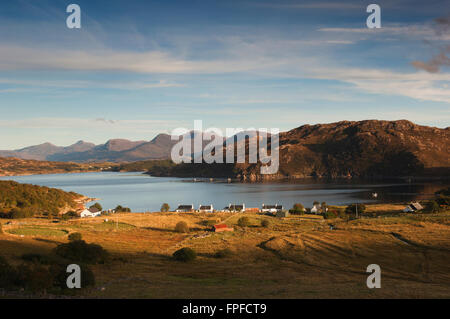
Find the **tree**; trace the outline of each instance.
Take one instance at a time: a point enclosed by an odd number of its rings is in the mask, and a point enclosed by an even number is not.
[[[313,203],[313,207],[314,206],[321,204],[317,201],[314,201]]]
[[[176,224],[175,230],[180,233],[185,233],[189,232],[189,228],[186,222],[182,221],[181,221]]]
[[[327,210],[327,206],[326,202],[322,202],[321,205],[321,209],[324,214]]]
[[[102,204],[99,204],[98,202],[90,206],[90,208],[96,208],[100,211],[104,210],[103,209],[101,205]]]
[[[425,212],[430,213],[438,213],[440,210],[439,204],[435,201],[433,200],[427,203],[425,208]]]
[[[161,212],[168,212],[170,209],[170,207],[168,203],[163,203],[161,207]]]
[[[304,206],[300,203],[296,203],[295,205],[294,203],[292,210],[291,208],[290,213],[298,214],[302,214],[306,211],[305,210]]]
[[[238,225],[241,227],[245,227],[249,226],[250,222],[249,218],[247,217],[240,217],[238,221]]]

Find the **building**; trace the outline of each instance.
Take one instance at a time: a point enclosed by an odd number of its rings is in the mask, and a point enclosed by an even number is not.
[[[262,209],[260,210],[264,213],[275,213],[283,211],[283,206],[278,204],[272,205],[262,204]]]
[[[313,206],[310,210],[311,213],[318,214],[322,213],[323,211],[321,204],[317,204]],[[328,211],[328,209],[329,208],[325,207],[325,211]]]
[[[224,210],[226,210],[230,212],[245,212],[246,208],[245,209],[245,204],[240,205],[236,204],[231,204],[230,202],[229,206],[224,208]]]
[[[214,225],[212,229],[213,232],[219,232],[234,231],[234,228],[230,227],[225,224],[216,224],[218,225]]]
[[[190,205],[179,205],[177,209],[174,211],[179,212],[193,212],[194,210],[194,205],[192,204]]]
[[[310,212],[316,214],[321,212],[321,205],[319,204],[314,205],[311,209]]]
[[[200,205],[199,208],[199,210],[197,211],[201,212],[208,213],[213,213],[214,211],[213,205],[212,204],[210,205]]]
[[[82,218],[91,217],[96,217],[101,215],[101,211],[99,210],[95,207],[92,207],[88,209],[84,209],[80,214],[81,219]]]
[[[415,202],[413,203],[411,203],[404,208],[403,211],[404,212],[414,212],[422,210],[423,208],[419,203]]]

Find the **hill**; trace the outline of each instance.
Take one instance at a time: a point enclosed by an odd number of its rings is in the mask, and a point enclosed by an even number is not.
[[[450,128],[442,129],[417,125],[406,120],[392,121],[367,120],[356,122],[345,121],[328,124],[305,125],[286,132],[280,133],[279,145],[280,157],[280,167],[278,173],[273,175],[260,175],[260,164],[181,164],[169,170],[164,176],[197,177],[228,177],[254,181],[258,180],[290,178],[319,177],[333,178],[346,177],[371,177],[416,176],[450,176]]]
[[[61,213],[78,207],[83,196],[79,194],[71,192],[65,192],[61,190],[52,188],[26,184],[22,184],[12,181],[0,181],[0,217],[7,218],[20,218],[36,216],[55,216]]]

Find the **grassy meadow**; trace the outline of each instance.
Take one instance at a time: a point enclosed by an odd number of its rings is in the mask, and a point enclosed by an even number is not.
[[[56,245],[67,242],[69,233],[80,232],[86,242],[100,244],[115,257],[110,263],[92,266],[97,282],[95,288],[80,289],[76,296],[96,298],[446,298],[450,297],[450,212],[435,214],[399,214],[400,205],[368,205],[368,212],[381,213],[376,217],[347,221],[338,219],[324,220],[321,216],[307,215],[278,218],[257,213],[232,214],[228,213],[207,214],[193,213],[156,213],[148,214],[132,213],[56,222],[36,218],[13,220],[7,225],[3,224],[3,232],[0,236],[0,252],[12,264],[21,264],[20,256],[26,253],[49,254]],[[368,289],[366,285],[366,267],[370,264],[377,264],[381,266],[382,289]],[[172,253],[183,247],[193,248],[199,254],[196,260],[186,263],[173,260]],[[214,222],[223,222],[234,228],[234,232],[213,233],[208,230]],[[190,233],[179,233],[174,230],[176,224],[182,220],[190,227]],[[249,226],[241,227],[236,224],[241,216],[247,216],[251,222]],[[218,259],[215,253],[223,249],[231,250],[231,254]],[[263,220],[269,220],[268,228],[261,225]]]

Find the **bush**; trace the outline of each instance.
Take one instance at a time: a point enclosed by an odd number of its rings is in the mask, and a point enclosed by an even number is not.
[[[109,253],[105,250],[100,245],[92,244],[88,244],[82,240],[72,241],[66,244],[61,244],[57,246],[54,250],[55,254],[72,262],[79,262],[89,264],[93,264],[104,263],[109,260]]]
[[[168,212],[170,209],[170,207],[168,203],[163,203],[165,204],[162,204],[161,208],[161,212]]]
[[[215,255],[216,258],[225,258],[229,257],[233,255],[233,253],[230,249],[226,248],[227,249],[223,249],[216,252]]]
[[[187,262],[195,260],[197,256],[196,252],[193,249],[189,248],[183,248],[181,249],[176,251],[173,255],[173,258],[174,256],[175,260],[180,261]]]
[[[246,227],[250,225],[250,221],[248,217],[240,217],[238,221],[238,225],[241,227]]]
[[[69,234],[68,239],[68,240],[72,242],[73,241],[81,241],[82,239],[82,234],[80,233],[77,232]]]
[[[186,222],[182,221],[181,221],[176,224],[175,230],[180,233],[185,233],[189,232],[189,228]]]
[[[438,213],[440,210],[439,204],[435,201],[434,200],[427,202],[427,203],[424,211],[428,213]]]
[[[270,226],[270,222],[266,219],[264,219],[263,221],[262,219],[261,226],[267,228]]]

